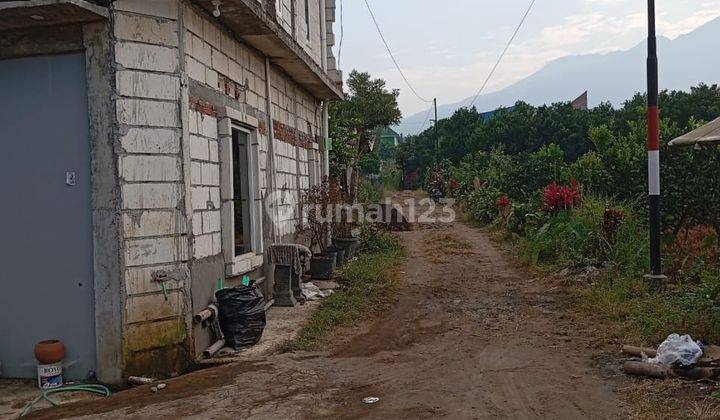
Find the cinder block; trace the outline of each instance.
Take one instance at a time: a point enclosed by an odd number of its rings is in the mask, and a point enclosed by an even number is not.
[[[208,140],[202,137],[191,135],[190,138],[190,154],[192,159],[205,160],[209,160],[209,155]]]
[[[154,236],[159,236],[181,234],[185,234],[187,229],[184,215],[179,210],[156,211],[142,210],[123,212],[123,230],[125,238],[136,238]]]
[[[213,250],[213,234],[208,234],[206,235],[201,235],[193,237],[193,248],[194,252],[193,255],[195,259],[198,259],[208,257],[214,255]]]
[[[132,182],[145,181],[176,181],[181,180],[180,163],[178,157],[153,155],[126,155],[120,157],[119,167],[121,176],[123,180]]]
[[[184,306],[182,294],[176,291],[170,293],[168,301],[166,302],[162,293],[149,295],[133,296],[128,298],[126,302],[126,315],[125,320],[128,324],[151,321],[161,319],[174,317],[182,315]]]
[[[125,284],[127,296],[130,296],[154,292],[154,293],[161,292],[160,284],[153,280],[152,274],[162,270],[169,273],[185,272],[189,277],[189,270],[186,264],[172,264],[167,265],[144,267],[130,267],[125,270]],[[186,276],[178,279],[166,282],[166,288],[169,290],[183,289]]]
[[[217,141],[211,141],[213,140],[209,141],[209,160],[213,162],[219,162],[219,145]]]
[[[229,75],[228,64],[228,57],[219,50],[213,49],[212,52],[212,68],[221,74],[225,75]]]
[[[125,263],[126,267],[168,263],[187,260],[187,244],[185,238],[177,235],[172,237],[167,237],[147,239],[131,239],[125,241]]]
[[[213,246],[212,251],[212,255],[216,255],[221,253],[222,251],[222,237],[221,233],[214,233],[212,236],[212,242]]]
[[[207,67],[212,67],[212,47],[199,36],[193,35],[192,40],[192,55],[199,61]]]
[[[236,43],[233,38],[232,38],[226,33],[221,31],[220,40],[221,44],[220,49],[226,56],[233,58],[236,54]]]
[[[192,32],[197,35],[202,35],[202,30],[203,19],[192,7],[185,6],[184,11],[183,20],[186,28]]]
[[[212,204],[214,209],[220,209],[220,188],[218,187],[209,187],[210,200]]]
[[[206,115],[200,113],[199,125],[200,131],[203,136],[215,139],[219,138],[218,137],[218,123],[216,118]]]
[[[203,212],[198,211],[194,211],[193,213],[192,220],[192,232],[194,236],[202,235],[203,231]]]
[[[220,232],[221,222],[221,216],[220,211],[208,211],[202,212],[203,226],[203,233],[211,233]]]
[[[179,185],[174,183],[140,183],[138,184],[125,184],[121,186],[122,201],[123,209],[144,209],[175,208],[179,205],[180,197]]]
[[[160,128],[134,128],[129,129],[126,134],[122,135],[120,139],[123,150],[128,153],[178,153],[180,149],[179,138],[179,134],[176,130]]]
[[[191,185],[202,185],[202,164],[198,162],[192,162],[191,165]]]
[[[123,99],[116,100],[117,114],[118,122],[122,124],[161,127],[179,127],[178,105],[174,102],[162,102],[139,99]]]
[[[188,127],[190,134],[200,134],[199,129],[198,121],[199,119],[199,114],[197,111],[190,109],[188,115]]]
[[[202,83],[206,83],[206,67],[200,62],[190,56],[186,55],[185,60],[185,69],[188,75],[188,77]]]
[[[218,81],[218,75],[216,71],[210,68],[206,68],[206,77],[205,84],[214,89],[219,90]]]
[[[170,19],[177,19],[178,15],[178,6],[179,2],[176,0],[117,0],[113,3],[115,9],[153,16],[162,17]]]
[[[203,36],[204,40],[217,49],[221,49],[220,30],[212,21],[203,19]]]
[[[115,13],[115,36],[119,39],[135,41],[166,46],[177,47],[178,45],[177,25],[174,21],[159,20],[152,17],[148,17],[136,15],[129,15],[121,13]]]
[[[131,69],[145,70],[172,73],[176,72],[178,68],[178,52],[177,48],[171,48],[157,45],[141,44],[121,41],[115,44],[115,55],[117,63],[126,68]]]
[[[192,200],[191,198],[192,206],[193,210],[205,210],[212,209],[212,206],[209,207],[208,204],[210,201],[210,196],[209,187],[204,187],[192,187],[191,192]]]
[[[219,165],[214,163],[202,163],[202,185],[220,186],[220,178]]]

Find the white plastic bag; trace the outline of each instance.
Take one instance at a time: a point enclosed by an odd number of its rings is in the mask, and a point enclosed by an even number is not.
[[[330,296],[333,292],[333,290],[322,290],[314,284],[310,282],[306,283],[303,283],[301,292],[304,298],[309,301],[319,300],[326,297]]]
[[[703,356],[703,349],[701,344],[695,341],[688,335],[671,334],[659,347],[655,358],[647,359],[651,363],[656,363],[669,366],[672,365],[689,366],[694,364]]]

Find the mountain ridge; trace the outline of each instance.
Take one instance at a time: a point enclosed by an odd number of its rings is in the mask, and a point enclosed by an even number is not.
[[[503,89],[480,96],[474,105],[480,113],[514,105],[518,101],[524,101],[534,105],[540,105],[572,100],[587,90],[589,94],[589,104],[592,108],[602,102],[610,102],[618,106],[638,92],[646,92],[646,73],[645,66],[647,41],[645,40],[629,49],[610,52],[565,56],[550,61],[537,71],[523,79]],[[720,55],[711,52],[717,48],[715,40],[720,39],[720,16],[688,33],[672,39],[662,36],[657,37],[660,62],[660,89],[685,90],[702,82],[709,84],[720,83]],[[428,115],[428,110],[424,110],[403,119],[394,130],[406,135],[416,134]],[[469,105],[473,96],[457,102],[438,106],[438,118],[448,118],[460,107]]]

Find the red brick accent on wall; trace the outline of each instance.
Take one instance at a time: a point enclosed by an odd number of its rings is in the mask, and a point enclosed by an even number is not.
[[[286,125],[276,120],[273,120],[274,137],[277,139],[293,145],[308,149],[312,149],[314,141],[311,135]]]
[[[201,100],[197,98],[190,96],[189,101],[190,108],[208,116],[216,117],[217,115],[213,105],[210,102]]]

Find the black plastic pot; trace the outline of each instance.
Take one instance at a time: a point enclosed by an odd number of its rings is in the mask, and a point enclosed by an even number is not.
[[[335,254],[315,254],[311,260],[311,276],[313,279],[324,280],[328,280],[332,279],[332,275],[335,268],[336,258]]]
[[[343,266],[346,259],[345,257],[346,253],[346,250],[342,248],[334,246],[330,246],[332,247],[328,247],[328,253],[335,253],[336,255],[336,268],[342,267]]]
[[[356,253],[357,247],[360,238],[354,237],[350,237],[348,238],[335,238],[333,241],[333,245],[338,248],[345,249],[345,261],[347,261],[354,257]]]

